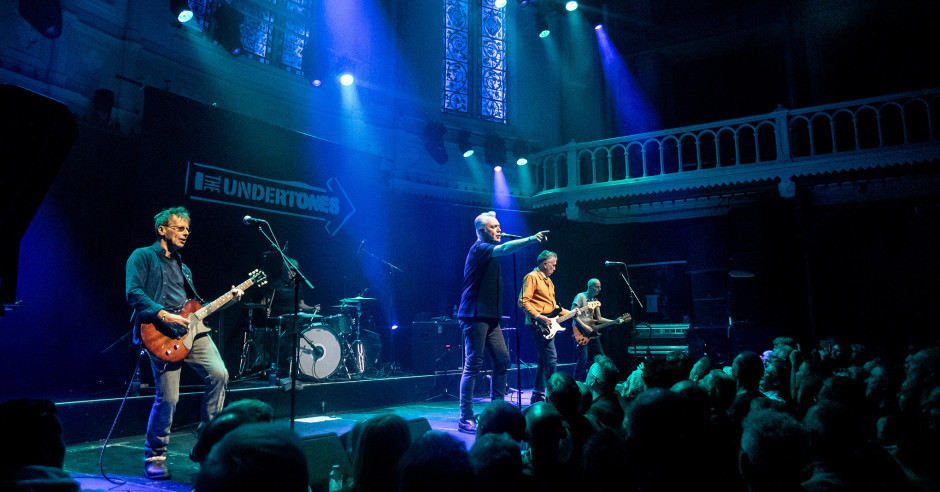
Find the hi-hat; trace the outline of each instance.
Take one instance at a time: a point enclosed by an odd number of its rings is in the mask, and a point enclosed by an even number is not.
[[[355,303],[363,301],[371,300],[375,300],[375,298],[364,297],[356,296],[358,297],[340,299],[340,302],[345,303]]]

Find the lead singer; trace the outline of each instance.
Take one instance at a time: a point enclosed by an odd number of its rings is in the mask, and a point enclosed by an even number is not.
[[[494,212],[486,212],[476,217],[474,224],[477,240],[470,249],[466,260],[464,272],[463,291],[457,317],[463,334],[465,351],[465,361],[460,384],[460,416],[457,427],[460,432],[475,434],[476,424],[472,406],[476,377],[482,369],[484,353],[488,347],[493,362],[493,374],[491,392],[491,400],[502,400],[505,394],[509,355],[499,324],[502,312],[502,298],[503,286],[499,260],[494,258],[511,254],[532,243],[546,242],[548,231],[542,231],[534,235],[500,244],[502,232]]]

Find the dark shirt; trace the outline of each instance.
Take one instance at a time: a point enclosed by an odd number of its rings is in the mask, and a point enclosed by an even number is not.
[[[127,260],[125,274],[125,293],[127,302],[134,310],[133,320],[135,344],[138,340],[138,327],[140,323],[154,323],[157,319],[157,315],[161,309],[171,309],[175,306],[168,306],[161,303],[168,297],[165,282],[169,281],[164,274],[164,251],[158,240],[153,245],[135,249]],[[183,287],[186,299],[198,298],[192,283],[192,274],[188,267],[182,263],[180,253],[176,252],[176,261],[170,263],[179,266],[182,277],[185,281]]]
[[[491,318],[500,319],[502,311],[502,297],[503,285],[499,259],[492,255],[495,245],[477,240],[469,250],[464,269],[464,288],[458,313],[458,318]]]
[[[294,312],[295,304],[295,295],[294,284],[291,282],[286,284],[282,281],[278,281],[278,286],[274,287],[270,316],[275,317]],[[301,301],[305,300],[304,293],[310,290],[303,284],[301,284],[300,297]]]

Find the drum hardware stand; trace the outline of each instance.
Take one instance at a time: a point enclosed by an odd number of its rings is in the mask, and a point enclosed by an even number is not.
[[[392,295],[389,296],[387,321],[389,328],[389,351],[391,360],[390,365],[391,369],[388,375],[393,376],[397,374],[397,368],[394,339],[394,334],[392,327],[394,323],[393,318],[394,308],[393,303],[394,295],[394,273],[405,273],[402,269],[379,257],[364,248],[365,238],[359,246],[358,253],[364,253],[374,258],[385,266],[387,275],[389,280],[388,284]],[[359,338],[358,325],[357,328],[357,339],[354,343],[358,342],[361,348],[361,341]],[[362,354],[362,360],[364,363],[364,354]]]
[[[254,331],[253,320],[254,310],[260,306],[246,304],[248,312],[248,325],[243,334],[243,340],[239,363],[239,371],[232,382],[240,382],[258,374],[264,371],[264,367],[255,371],[251,371],[253,364],[259,361],[250,361],[250,356],[252,349],[257,353],[259,352],[254,339]],[[263,362],[263,354],[259,354],[258,358]]]
[[[294,284],[294,306],[293,313],[300,312],[299,306],[300,300],[299,296],[301,280],[313,291],[314,286],[300,270],[298,266],[287,257],[284,250],[280,247],[269,223],[263,219],[256,221],[259,231],[270,243],[279,254],[284,264],[293,274],[291,278]],[[290,428],[294,430],[296,411],[297,365],[292,360],[290,372],[291,385],[290,390]],[[293,360],[299,360],[299,340],[300,334],[297,328],[297,316],[293,316],[291,330],[293,344],[292,348]],[[264,231],[263,225],[267,225],[270,235]],[[245,219],[246,225],[250,217],[246,216]]]

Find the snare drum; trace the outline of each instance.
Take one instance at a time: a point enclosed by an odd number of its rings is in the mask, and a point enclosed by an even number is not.
[[[303,332],[299,340],[299,362],[297,367],[301,373],[316,379],[326,379],[333,375],[337,370],[343,358],[343,352],[338,338],[332,331],[321,326],[315,326]]]

